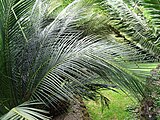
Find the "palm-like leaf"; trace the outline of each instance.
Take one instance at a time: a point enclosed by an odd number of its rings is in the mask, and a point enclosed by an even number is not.
[[[119,31],[122,36],[126,39],[130,41],[142,49],[147,50],[152,54],[154,55],[158,55],[158,57],[160,52],[159,48],[159,44],[155,44],[155,43],[157,40],[156,35],[155,37],[151,29],[149,29],[149,27],[145,19],[143,18],[142,20],[141,16],[140,16],[131,10],[129,8],[125,2],[121,0],[106,0],[104,3],[104,5],[107,15],[109,19],[108,20],[109,24],[114,27],[117,31]],[[127,30],[126,28],[127,26]]]
[[[18,101],[18,96],[16,92],[15,93],[11,91],[13,91],[16,90],[18,85],[17,82],[19,81],[15,80],[18,78],[19,72],[15,71],[17,68],[18,64],[16,64],[16,63],[21,61],[18,61],[16,60],[23,54],[21,54],[24,48],[24,45],[27,40],[26,39],[25,30],[24,26],[26,25],[27,21],[25,18],[21,18],[30,8],[34,2],[35,1],[22,1],[24,0],[19,1],[13,0],[14,1],[8,0],[2,0],[0,3],[1,14],[0,15],[0,19],[1,29],[0,27],[1,35],[1,48],[0,52],[1,56],[0,57],[1,65],[0,70],[1,82],[1,86],[0,95],[2,99],[8,103],[7,106],[9,108],[14,104],[12,103],[16,104]],[[27,4],[27,6],[24,5]],[[20,82],[19,85],[21,84]],[[13,103],[11,102],[14,101]]]
[[[84,95],[84,90],[90,90],[94,92],[95,90],[90,89],[89,85],[95,83],[94,79],[101,77],[105,82],[110,81],[119,86],[126,89],[135,95],[139,100],[143,95],[144,97],[143,86],[139,80],[143,79],[145,74],[136,74],[138,73],[131,68],[135,68],[135,61],[141,64],[145,57],[139,49],[129,43],[119,43],[112,34],[111,30],[106,31],[106,35],[90,32],[86,34],[85,30],[81,29],[82,24],[78,25],[77,24],[84,20],[88,19],[89,16],[85,14],[88,10],[88,9],[93,7],[91,2],[84,3],[86,0],[77,0],[69,5],[52,21],[48,21],[45,19],[47,12],[47,4],[43,1],[39,0],[35,1],[30,1],[22,0],[18,1],[2,0],[0,8],[2,10],[0,18],[1,18],[0,57],[1,62],[0,65],[0,113],[4,114],[11,109],[7,114],[2,117],[2,119],[44,119],[49,119],[43,115],[46,111],[40,111],[39,105],[39,101],[46,105],[42,109],[48,107],[53,107],[61,101],[69,101],[75,99],[75,94]],[[142,32],[146,28],[141,25],[142,31],[136,31],[136,34],[145,36],[149,31]],[[139,25],[138,17],[132,17],[136,22],[132,27]],[[38,102],[34,102],[35,106],[32,106],[32,103],[22,104],[26,101],[38,101]],[[130,63],[130,70],[126,64],[126,63]],[[130,13],[127,7],[127,13]],[[121,9],[117,11],[123,12]],[[146,36],[150,38],[150,34]],[[89,95],[86,91],[86,96]],[[126,15],[122,15],[123,18]],[[87,20],[91,22],[91,19]]]
[[[29,103],[24,103],[16,107],[11,109],[8,113],[0,118],[2,120],[16,120],[20,119],[27,120],[42,120],[46,119],[44,120],[48,120],[51,118],[47,117],[47,114],[49,114],[48,112],[44,110],[38,109],[32,107],[30,106],[37,105],[41,105],[42,103],[35,102],[31,102]]]
[[[155,33],[158,37],[160,33],[160,26],[159,28],[160,24],[160,1],[158,0],[153,0],[155,1],[149,0],[142,0],[142,4],[144,7],[145,11],[144,15],[145,13],[146,18],[150,20],[151,25],[154,27]],[[157,42],[158,44],[158,41]]]

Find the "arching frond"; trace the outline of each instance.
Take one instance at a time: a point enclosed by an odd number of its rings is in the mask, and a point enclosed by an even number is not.
[[[38,105],[42,105],[42,103],[38,102],[27,102],[29,103],[24,103],[14,108],[13,108],[6,114],[0,118],[2,120],[16,120],[20,119],[27,120],[50,120],[50,117],[47,117],[47,114],[49,114],[47,111],[39,109],[33,107],[31,106]]]
[[[9,108],[11,108],[11,102],[13,101],[14,104],[18,104],[17,103],[18,96],[16,92],[12,92],[18,90],[18,85],[16,81],[16,80],[19,76],[20,72],[15,71],[13,70],[17,69],[18,64],[17,63],[21,61],[17,61],[18,58],[23,55],[21,54],[24,48],[25,42],[28,41],[27,38],[29,31],[27,32],[25,26],[27,25],[28,19],[23,16],[26,14],[27,14],[28,10],[31,8],[35,1],[33,0],[1,0],[0,3],[0,39],[1,43],[0,52],[0,62],[1,60],[0,67],[0,75],[1,79],[0,86],[0,98],[5,99],[4,101],[7,101],[8,103],[6,106]],[[21,84],[20,81],[19,84]]]
[[[160,34],[160,1],[158,0],[153,0],[155,1],[151,0],[142,0],[142,4],[144,7],[144,14],[149,21],[150,24],[151,22],[151,26],[154,28],[155,32],[155,33],[158,37]]]
[[[154,43],[157,41],[156,37],[149,28],[149,27],[146,21],[139,16],[137,14],[130,10],[128,6],[121,0],[106,0],[105,2],[104,0],[104,5],[106,12],[108,20],[108,24],[109,24],[119,31],[121,35],[125,37],[125,38],[133,43],[142,49],[147,50],[152,54],[156,56],[159,55],[160,52],[159,45]]]

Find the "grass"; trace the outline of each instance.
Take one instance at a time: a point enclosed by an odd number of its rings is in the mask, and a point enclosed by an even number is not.
[[[92,119],[93,120],[134,120],[134,118],[131,112],[127,111],[127,107],[132,106],[133,106],[137,103],[136,102],[132,97],[132,99],[122,92],[123,91],[118,90],[119,93],[118,93],[111,91],[106,90],[102,90],[101,93],[106,96],[110,100],[109,109],[106,107],[103,112],[102,114],[102,110],[101,107],[100,102],[96,103],[98,102],[90,101],[85,101],[85,103],[88,109],[90,116]]]

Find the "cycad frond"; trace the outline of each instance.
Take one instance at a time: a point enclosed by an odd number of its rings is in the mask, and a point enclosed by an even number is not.
[[[154,43],[157,40],[152,31],[149,27],[145,19],[143,19],[135,13],[129,9],[129,7],[121,0],[106,0],[105,2],[104,0],[104,5],[106,12],[108,20],[108,24],[109,24],[113,27],[118,31],[119,31],[122,36],[123,36],[132,43],[136,45],[142,49],[147,50],[152,54],[156,56],[157,54],[159,57],[160,51],[159,45]]]
[[[155,31],[155,33],[158,37],[160,34],[160,1],[158,0],[142,0],[142,4],[144,7],[144,12],[145,10],[144,14],[149,21],[150,24],[151,22],[151,27],[153,27]]]
[[[33,0],[4,0],[0,1],[0,10],[1,8],[0,20],[1,28],[0,26],[1,36],[1,48],[0,52],[1,56],[0,55],[1,65],[0,69],[1,83],[1,95],[0,93],[1,98],[3,98],[7,99],[8,103],[10,101],[14,101],[15,105],[17,103],[16,99],[18,99],[18,97],[17,93],[11,92],[17,89],[18,91],[16,79],[19,79],[20,74],[20,69],[18,69],[18,62],[20,65],[23,61],[22,59],[19,61],[17,60],[19,57],[22,58],[23,54],[22,51],[24,51],[24,46],[25,44],[28,40],[27,39],[29,31],[27,32],[26,29],[26,25],[28,25],[28,20],[25,16],[26,13],[27,15],[29,8],[30,10],[35,1]],[[7,105],[8,108],[9,107],[11,105]],[[18,83],[21,84],[21,82]]]
[[[39,109],[34,108],[31,106],[38,105],[42,105],[42,103],[38,102],[29,102],[27,103],[28,102],[24,103],[14,108],[13,108],[6,114],[0,118],[2,120],[16,120],[20,119],[27,120],[50,120],[50,117],[47,117],[47,114],[49,114],[47,111]]]

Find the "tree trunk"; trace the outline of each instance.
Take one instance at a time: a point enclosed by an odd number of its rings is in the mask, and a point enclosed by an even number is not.
[[[143,102],[141,103],[140,112],[140,120],[157,120],[156,116],[156,112],[153,99],[151,98],[145,98]]]
[[[88,113],[86,106],[85,106],[83,101],[82,98],[79,97],[78,101],[76,102],[71,103],[70,108],[69,106],[68,112],[66,112],[57,116],[54,118],[52,119],[55,120],[91,120]]]

